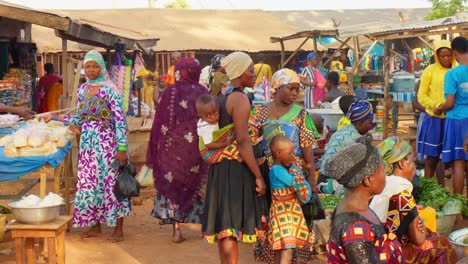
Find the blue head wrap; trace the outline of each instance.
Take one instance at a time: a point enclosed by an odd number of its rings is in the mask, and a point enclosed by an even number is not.
[[[366,100],[360,100],[352,104],[348,112],[347,111],[347,116],[350,120],[351,122],[355,122],[366,119],[371,118],[373,118],[374,113],[373,112],[373,108],[371,103]]]
[[[309,53],[307,57],[307,61],[311,61],[313,59],[318,57],[318,54],[314,52],[310,52],[312,53]]]

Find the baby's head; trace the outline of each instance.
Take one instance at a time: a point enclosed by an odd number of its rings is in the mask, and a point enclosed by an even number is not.
[[[199,117],[204,121],[210,124],[214,124],[218,122],[219,118],[219,106],[216,100],[210,95],[208,93],[197,98],[196,105],[196,110],[197,112]]]
[[[294,147],[293,142],[288,138],[282,135],[277,135],[271,140],[270,144],[270,148],[275,164],[280,164],[286,167],[290,167],[293,163],[294,161],[294,157],[293,153]]]

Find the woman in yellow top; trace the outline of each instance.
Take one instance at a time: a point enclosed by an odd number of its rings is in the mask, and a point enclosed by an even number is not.
[[[418,151],[421,156],[425,156],[425,168],[424,175],[427,177],[433,177],[434,173],[442,151],[442,145],[444,132],[445,114],[436,115],[433,110],[445,102],[444,95],[444,78],[447,71],[456,66],[456,62],[452,53],[450,42],[446,40],[440,40],[436,45],[435,63],[428,66],[424,71],[422,75],[419,90],[417,95],[421,105],[425,107],[427,115],[422,122],[420,135],[418,137]],[[439,184],[444,185],[444,178],[438,178]]]

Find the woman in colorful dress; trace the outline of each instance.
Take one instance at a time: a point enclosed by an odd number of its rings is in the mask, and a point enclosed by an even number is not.
[[[219,127],[224,127],[233,123],[239,152],[243,162],[238,161],[235,157],[231,159],[225,159],[218,163],[212,164],[209,169],[202,229],[205,233],[205,238],[208,243],[218,242],[219,255],[221,263],[238,263],[238,241],[253,243],[257,240],[256,231],[262,229],[262,218],[267,212],[265,197],[266,186],[260,169],[256,161],[254,153],[262,152],[260,144],[252,146],[251,138],[248,130],[248,126],[251,109],[251,105],[248,98],[243,92],[244,87],[252,87],[256,77],[254,73],[252,59],[246,54],[242,52],[234,52],[221,61],[221,66],[225,69],[230,80],[230,86],[224,94],[220,94],[217,99],[219,104]],[[236,148],[232,145],[228,147]]]
[[[385,171],[387,175],[385,188],[381,194],[374,196],[370,204],[370,208],[376,213],[382,223],[387,226],[390,232],[395,233],[402,244],[402,250],[405,263],[457,263],[457,256],[455,251],[446,237],[439,236],[428,229],[419,230],[418,226],[423,220],[419,215],[415,200],[412,194],[413,188],[412,181],[414,174],[415,166],[413,153],[410,145],[399,137],[395,136],[386,139],[377,146],[385,165]]]
[[[203,199],[200,195],[200,191],[206,178],[207,168],[198,150],[197,117],[195,106],[196,99],[201,95],[210,93],[205,87],[199,84],[200,68],[197,62],[192,58],[179,60],[174,70],[180,74],[176,76],[176,83],[166,88],[157,107],[147,152],[147,166],[153,169],[154,185],[157,191],[155,196],[154,205],[151,216],[159,219],[161,225],[168,224],[173,224],[173,235],[172,240],[175,244],[185,241],[180,229],[180,223],[201,223]]]
[[[425,158],[424,162],[425,166],[424,175],[429,178],[433,177],[442,152],[443,137],[444,135],[445,113],[436,113],[435,110],[445,102],[444,95],[444,77],[448,70],[456,66],[456,62],[453,56],[449,40],[442,40],[436,43],[435,54],[435,63],[428,66],[424,71],[421,77],[420,86],[418,92],[418,98],[419,102],[425,109],[427,115],[423,118],[418,140],[418,153]],[[443,175],[439,175],[438,180],[439,185],[445,186],[445,180]]]
[[[311,118],[305,109],[295,103],[299,92],[300,80],[298,74],[289,69],[281,69],[273,75],[271,84],[274,100],[267,104],[256,104],[252,112],[252,116],[262,125],[261,132],[264,141],[263,146],[265,155],[268,159],[269,165],[272,166],[273,162],[271,151],[269,147],[270,142],[276,135],[280,134],[284,135],[293,141],[294,145],[294,155],[295,163],[303,172],[307,176],[307,180],[313,185],[315,172],[313,164],[314,160],[313,153],[313,145],[316,139],[319,135]]]
[[[325,86],[326,80],[320,70],[318,70],[319,56],[317,53],[312,52],[307,55],[307,66],[303,70],[301,76],[300,82],[304,87],[304,107],[307,109],[313,108],[314,104],[318,102],[322,102],[324,98],[326,91]]]
[[[360,138],[353,144],[345,148],[325,162],[326,174],[346,187],[345,195],[336,208],[332,216],[330,237],[328,241],[328,251],[327,255],[328,263],[386,263],[390,264],[397,263],[402,263],[403,259],[400,244],[396,236],[387,230],[373,211],[368,206],[369,199],[374,195],[381,193],[385,186],[386,178],[381,156],[376,148],[371,145],[373,137],[368,134]]]
[[[97,237],[101,235],[101,222],[115,227],[113,234],[109,239],[113,242],[118,242],[124,240],[123,227],[123,218],[130,214],[131,206],[129,198],[116,198],[114,194],[114,187],[119,169],[110,165],[117,159],[121,166],[127,162],[127,125],[125,117],[122,98],[115,92],[116,86],[110,79],[102,55],[97,51],[93,50],[86,54],[84,60],[84,69],[87,81],[80,86],[78,90],[76,115],[70,116],[46,116],[46,121],[53,119],[61,121],[77,127],[81,127],[78,160],[77,189],[74,207],[73,227],[92,227],[80,236],[84,238]]]
[[[261,132],[263,139],[263,150],[270,167],[274,165],[272,153],[269,146],[273,138],[278,135],[284,135],[292,141],[294,146],[293,155],[295,164],[301,171],[310,185],[314,188],[315,184],[315,177],[313,147],[315,140],[319,135],[311,118],[305,109],[295,103],[300,89],[299,85],[300,81],[297,73],[289,69],[281,69],[273,75],[271,84],[273,96],[273,101],[267,104],[256,104],[252,112],[252,117],[258,121],[261,125]],[[310,260],[311,256],[311,249],[309,247],[294,251],[294,263],[301,263]],[[304,208],[309,225],[311,221],[310,206]],[[263,260],[260,256],[258,260],[263,261],[267,261],[272,258],[267,256]],[[264,255],[263,252],[256,252],[257,255]]]

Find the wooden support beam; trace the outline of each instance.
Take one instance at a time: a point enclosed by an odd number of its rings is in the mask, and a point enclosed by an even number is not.
[[[389,44],[390,44],[388,40],[384,41],[384,73],[384,98],[383,102],[384,106],[383,129],[383,140],[387,138],[388,134],[388,127],[389,105],[389,87],[390,71],[389,67],[390,63],[390,49]]]
[[[364,59],[370,52],[373,48],[378,42],[379,41],[375,40],[370,47],[366,51],[363,55],[359,60],[360,61],[356,61],[358,62],[354,64],[351,72],[354,74],[357,67],[362,64],[362,62]]]
[[[63,90],[66,91],[67,97],[70,98],[71,98],[71,94],[70,94],[72,89],[68,86],[68,79],[69,77],[67,69],[67,60],[68,54],[67,39],[63,38],[62,39],[62,54],[61,62],[62,72]]]
[[[280,43],[281,47],[281,68],[284,68],[285,64],[284,61],[285,63],[285,50],[284,43],[281,39]]]
[[[345,46],[347,46],[349,48],[354,49],[353,47],[346,43],[353,37],[349,37],[344,41],[343,41],[337,37],[334,37],[335,40],[342,44],[338,49],[340,49]]]
[[[347,42],[352,38],[350,37],[349,37],[344,41],[339,40],[337,37],[334,37],[335,39],[341,43],[341,44],[338,49],[339,50],[345,46],[345,45],[349,47],[347,44]],[[333,56],[331,56],[331,57],[327,59],[327,61],[321,66],[325,68],[333,59]]]
[[[316,54],[318,52],[317,45],[317,38],[316,40],[317,36],[313,36],[314,51]]]
[[[285,60],[287,61],[284,61],[284,65],[286,65],[299,51],[309,39],[310,38],[306,37],[299,47]]]
[[[415,58],[413,56],[413,52],[411,48],[405,39],[401,39],[402,43],[406,50],[406,51],[410,57],[408,58],[410,58],[408,62],[410,65],[410,72],[413,73],[415,68],[415,62],[414,64]]]
[[[397,52],[392,49],[390,49],[390,52],[404,60],[407,61],[407,58],[402,55],[401,54]],[[364,36],[370,40],[374,41],[378,39],[374,39],[368,36]],[[382,44],[379,42],[377,42],[377,44],[383,47],[384,47],[384,44]]]
[[[433,47],[423,38],[420,36],[417,37],[428,47],[433,51],[434,51]]]

